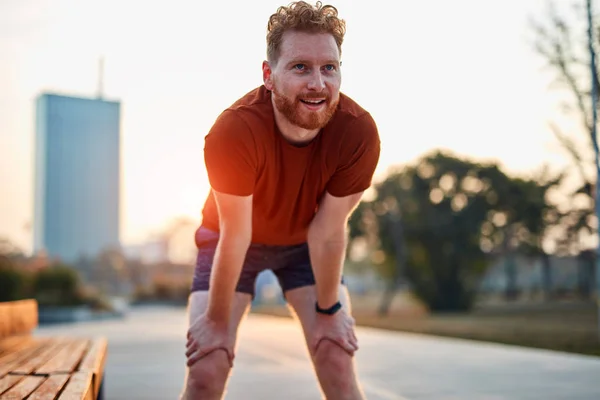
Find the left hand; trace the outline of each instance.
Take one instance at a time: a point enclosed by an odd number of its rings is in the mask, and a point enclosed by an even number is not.
[[[314,355],[323,340],[331,340],[343,348],[349,355],[353,356],[358,349],[358,341],[354,331],[355,321],[342,307],[339,311],[332,315],[328,315],[316,313],[316,325],[310,345],[311,354]]]

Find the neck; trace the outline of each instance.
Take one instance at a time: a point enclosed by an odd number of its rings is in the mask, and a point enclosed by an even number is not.
[[[304,144],[313,140],[319,133],[320,129],[310,130],[299,127],[291,123],[277,108],[273,100],[272,99],[275,119],[276,124],[283,137],[289,142],[295,144]]]

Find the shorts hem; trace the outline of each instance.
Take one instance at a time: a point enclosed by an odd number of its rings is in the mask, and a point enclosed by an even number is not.
[[[190,290],[190,294],[196,292],[207,292],[209,291],[209,287],[192,287]],[[240,293],[249,294],[253,300],[255,296],[255,292],[253,291],[245,290],[241,290],[236,288],[235,293]]]

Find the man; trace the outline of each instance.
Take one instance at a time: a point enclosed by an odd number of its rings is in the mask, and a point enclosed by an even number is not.
[[[363,399],[352,357],[358,348],[348,294],[343,284],[342,269],[346,246],[346,227],[348,218],[369,186],[379,158],[380,144],[377,128],[370,114],[341,92],[340,60],[345,24],[333,6],[311,5],[301,1],[279,9],[269,18],[267,40],[267,61],[263,62],[263,85],[243,96],[220,115],[205,139],[204,157],[212,190],[204,206],[202,224],[195,234],[198,256],[190,299],[185,399],[222,399],[233,362],[238,326],[248,311],[254,292],[255,277],[264,269],[271,269],[277,277],[285,297],[301,324],[320,385],[327,399]]]

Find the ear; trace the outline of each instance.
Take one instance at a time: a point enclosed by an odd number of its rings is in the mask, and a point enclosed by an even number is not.
[[[272,75],[272,70],[270,65],[268,61],[263,61],[262,65],[263,77],[263,81],[265,86],[267,90],[272,90],[273,88]]]

